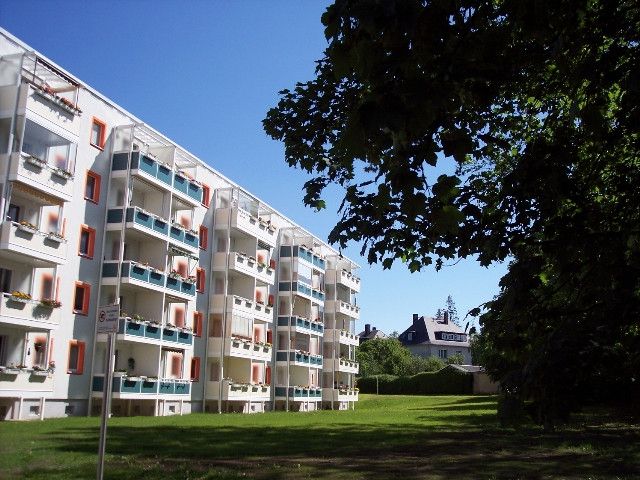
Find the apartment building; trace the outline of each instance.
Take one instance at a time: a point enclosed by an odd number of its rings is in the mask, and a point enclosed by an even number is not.
[[[194,412],[259,412],[272,409],[300,411],[353,408],[359,394],[354,387],[356,345],[355,324],[361,314],[355,298],[361,287],[355,263],[208,165],[5,31],[0,29],[0,290],[0,419],[27,419],[94,414],[100,412],[106,367],[107,335],[96,333],[96,314],[101,305],[120,304],[120,315],[116,337],[112,411],[114,415],[167,415]]]

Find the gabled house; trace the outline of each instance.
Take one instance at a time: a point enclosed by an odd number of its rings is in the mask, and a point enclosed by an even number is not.
[[[387,335],[382,331],[377,329],[375,326],[372,329],[370,324],[365,324],[365,329],[358,334],[359,340],[360,345],[366,341],[378,338],[387,338]]]
[[[414,314],[412,324],[398,336],[398,340],[415,355],[423,357],[435,356],[444,360],[455,354],[461,354],[464,358],[464,364],[471,364],[471,356],[469,340],[469,335],[460,327],[449,321],[447,312],[443,320],[439,320]]]

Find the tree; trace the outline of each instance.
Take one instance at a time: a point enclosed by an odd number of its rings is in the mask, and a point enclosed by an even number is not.
[[[375,338],[365,342],[360,346],[356,352],[356,359],[360,364],[360,372],[363,376],[367,376],[383,374],[390,374],[399,376],[408,374],[410,370],[412,362],[412,354],[395,338]]]
[[[460,321],[455,303],[451,295],[448,295],[446,301],[446,311],[448,314],[448,320],[452,323],[460,327],[461,326]]]
[[[640,357],[640,133],[640,6],[632,0],[515,1],[336,0],[321,18],[329,44],[316,69],[316,78],[283,91],[277,107],[269,111],[263,125],[270,136],[284,141],[286,162],[314,174],[305,185],[305,204],[323,209],[323,189],[331,182],[345,187],[340,218],[328,238],[342,247],[350,241],[360,242],[369,262],[380,262],[387,269],[399,258],[412,272],[432,263],[440,269],[447,259],[475,256],[482,266],[510,258],[512,262],[497,298],[488,303],[481,321],[486,338],[488,371],[519,398],[532,398],[539,406],[540,420],[550,426],[577,402],[603,391],[626,396],[639,385]]]
[[[462,354],[458,353],[456,353],[447,358],[446,363],[449,365],[460,365],[464,364],[464,358]]]
[[[443,309],[439,308],[438,308],[435,315],[435,319],[436,321],[440,321],[444,319],[444,314]]]

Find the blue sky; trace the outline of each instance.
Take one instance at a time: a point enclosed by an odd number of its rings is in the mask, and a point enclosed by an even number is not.
[[[337,219],[340,191],[333,188],[324,212],[318,213],[302,205],[302,186],[307,177],[303,172],[289,168],[284,161],[282,144],[267,138],[260,123],[269,108],[278,103],[277,91],[313,77],[314,61],[320,58],[326,45],[320,17],[329,2],[309,1],[192,1],[188,2],[152,1],[56,1],[3,0],[0,4],[0,25],[111,99],[320,237],[325,239]],[[400,262],[385,272],[378,266],[369,266],[359,254],[360,245],[352,245],[345,253],[361,265],[362,290],[357,300],[362,309],[359,327],[369,323],[387,332],[404,329],[410,323],[412,313],[432,315],[450,293],[462,318],[468,310],[497,295],[499,278],[507,271],[505,264],[482,269],[474,260],[463,261],[437,272],[432,268],[412,275]]]

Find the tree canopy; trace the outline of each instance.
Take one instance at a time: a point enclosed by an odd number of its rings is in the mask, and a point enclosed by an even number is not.
[[[321,17],[329,45],[317,65],[315,78],[280,93],[279,105],[269,111],[263,125],[269,135],[284,142],[286,162],[313,174],[305,185],[305,204],[323,209],[323,190],[331,182],[345,187],[340,218],[328,239],[343,247],[350,241],[360,242],[369,262],[380,262],[388,269],[397,258],[414,271],[431,264],[440,269],[446,259],[474,256],[483,265],[507,259],[511,262],[498,296],[485,305],[482,340],[488,342],[487,368],[516,394],[537,400],[544,420],[557,418],[579,391],[589,393],[613,383],[622,389],[637,388],[640,365],[640,33],[640,6],[633,0],[482,1],[463,0],[336,0]]]

